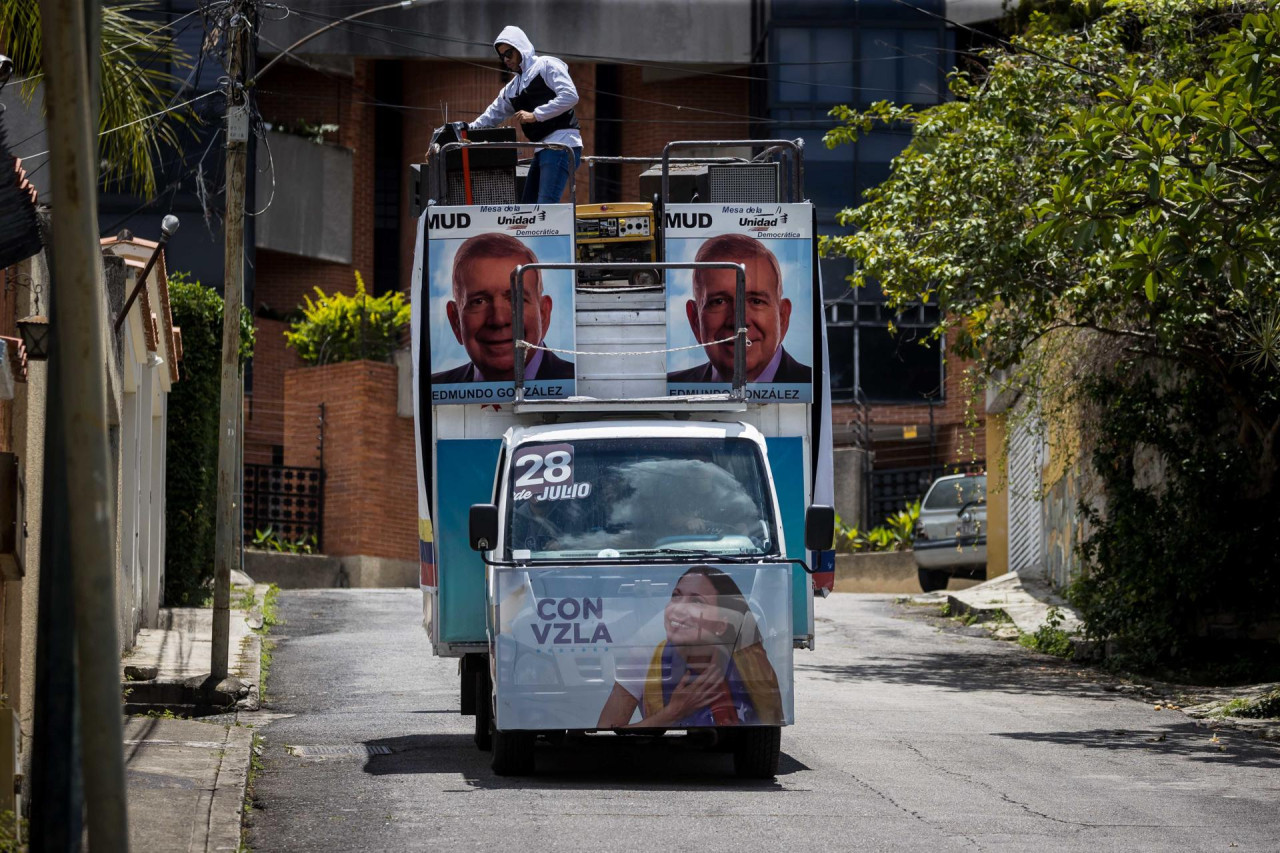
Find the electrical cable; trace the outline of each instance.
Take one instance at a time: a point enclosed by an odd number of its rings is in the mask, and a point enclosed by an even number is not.
[[[591,87],[578,87],[583,91],[606,95],[625,100],[666,107],[679,111],[698,112],[731,117],[749,121],[770,122],[769,118],[748,116],[744,118],[740,114],[683,105],[615,93]],[[374,36],[367,33],[361,33],[362,37],[375,41],[381,42],[435,58],[479,68],[488,71],[496,71],[491,65],[475,61],[452,57],[422,48],[400,42]],[[338,28],[362,26],[398,32],[406,32],[365,21],[353,21],[340,24]],[[313,13],[295,10],[300,17],[313,17],[317,20],[324,20],[323,16],[314,15]]]
[[[186,101],[174,107],[164,109],[127,123],[103,131],[98,134],[99,138],[109,134],[147,121],[197,102],[216,94],[222,94],[221,90],[212,90]],[[49,149],[38,153],[24,156],[18,159],[26,160],[49,154]]]

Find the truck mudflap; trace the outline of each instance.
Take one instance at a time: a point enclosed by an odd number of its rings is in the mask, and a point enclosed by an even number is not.
[[[546,568],[493,568],[491,572],[496,725],[498,730],[588,730],[630,728],[678,729],[711,726],[779,726],[793,723],[792,614],[792,571],[790,565],[665,565]]]

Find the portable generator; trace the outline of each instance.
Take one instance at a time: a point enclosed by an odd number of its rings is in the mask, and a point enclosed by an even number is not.
[[[580,204],[575,208],[577,257],[578,263],[639,262],[656,262],[657,252],[653,203]],[[626,272],[618,271],[614,275],[608,269],[598,272],[579,271],[578,283],[587,284],[625,281],[630,287],[658,287],[662,282],[657,269]]]

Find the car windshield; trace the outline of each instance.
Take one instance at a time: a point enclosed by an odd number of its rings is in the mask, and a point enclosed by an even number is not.
[[[737,438],[630,438],[523,443],[513,452],[508,484],[510,495],[508,556],[514,559],[594,558],[603,559],[690,552],[729,556],[777,554],[775,526],[763,460],[755,442]]]
[[[967,476],[940,480],[933,485],[926,497],[922,509],[927,510],[958,510],[967,503],[986,500],[986,476]]]

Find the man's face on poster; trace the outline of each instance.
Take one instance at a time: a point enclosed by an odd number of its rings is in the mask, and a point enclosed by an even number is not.
[[[752,257],[745,262],[746,276],[746,298],[745,315],[748,339],[751,344],[746,350],[747,381],[754,381],[773,358],[788,330],[791,307],[790,301],[781,296],[781,285],[770,262],[763,257]],[[731,338],[734,334],[736,274],[732,269],[698,270],[693,289],[694,298],[687,302],[687,315],[695,338],[701,343]],[[707,357],[723,379],[730,380],[733,374],[734,343],[728,342],[703,346]]]
[[[447,304],[447,315],[455,336],[486,381],[514,379],[514,355],[510,277],[513,267],[529,262],[526,257],[514,256],[479,258],[472,261],[454,290],[455,299]],[[523,289],[524,339],[541,344],[551,316],[552,299],[543,294],[538,273],[530,270],[524,274]]]

